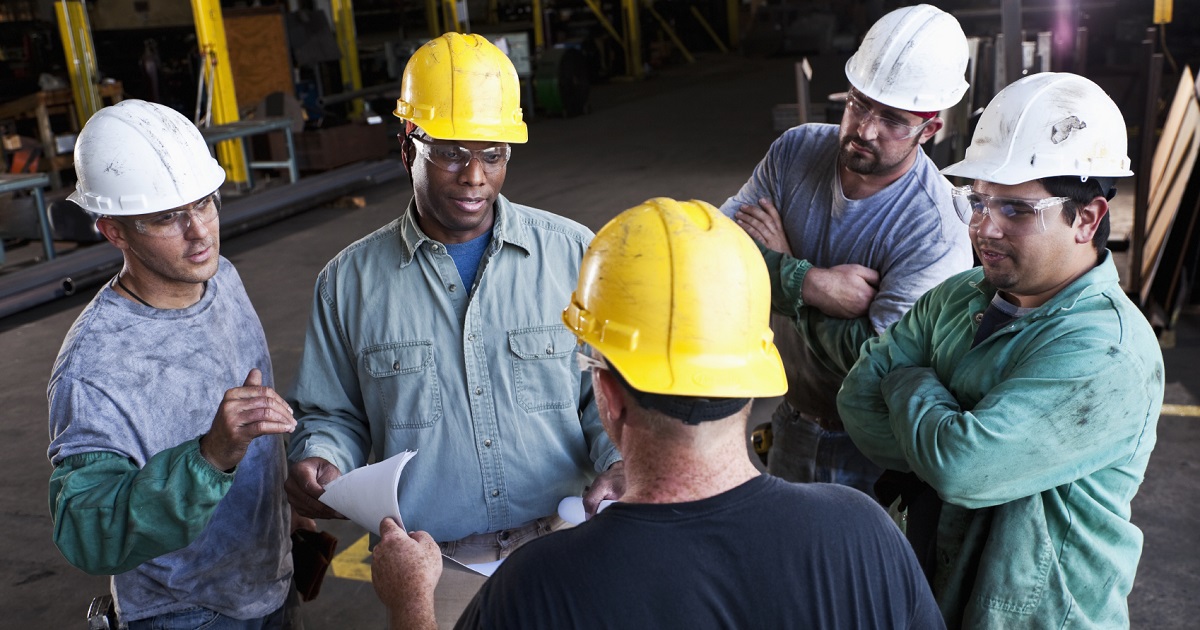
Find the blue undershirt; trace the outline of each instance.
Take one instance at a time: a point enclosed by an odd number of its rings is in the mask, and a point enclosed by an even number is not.
[[[491,239],[492,231],[490,228],[487,232],[467,242],[454,244],[446,244],[447,253],[452,257],[464,286],[469,288],[473,287],[479,265]]]

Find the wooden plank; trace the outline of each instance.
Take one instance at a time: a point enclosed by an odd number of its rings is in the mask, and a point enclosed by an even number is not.
[[[1155,164],[1152,168],[1152,178],[1148,208],[1149,209],[1147,227],[1156,222],[1156,214],[1162,210],[1163,201],[1177,174],[1178,165],[1187,151],[1191,136],[1195,131],[1195,99],[1192,95],[1193,84],[1189,83],[1189,90],[1183,93],[1184,99],[1175,99],[1167,121],[1170,126],[1164,126],[1163,134],[1155,151]],[[1183,79],[1179,87],[1183,87]]]
[[[1140,292],[1142,303],[1145,304],[1153,281],[1153,277],[1162,257],[1162,249],[1177,212],[1200,150],[1200,110],[1194,97],[1187,103],[1187,109],[1180,128],[1179,144],[1186,143],[1186,156],[1181,163],[1168,163],[1166,170],[1170,178],[1164,182],[1167,192],[1158,213],[1160,215],[1148,232],[1143,263],[1143,282]]]
[[[1162,183],[1168,158],[1176,143],[1188,101],[1194,98],[1195,82],[1189,67],[1185,65],[1179,83],[1156,147],[1152,163],[1150,185],[1151,199]]]
[[[254,107],[269,94],[277,91],[294,96],[290,50],[288,44],[283,14],[279,6],[257,9],[224,10],[224,24],[232,74],[236,92],[238,110],[244,110]]]

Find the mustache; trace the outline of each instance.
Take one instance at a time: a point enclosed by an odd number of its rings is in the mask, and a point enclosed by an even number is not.
[[[982,250],[987,250],[1007,256],[1011,256],[1012,254],[1011,250],[1000,242],[993,239],[976,238],[975,243],[975,248]]]
[[[853,142],[864,148],[877,158],[879,153],[878,148],[873,143],[866,141],[859,136],[855,135],[853,136],[847,136],[842,142],[842,148],[848,150],[851,142]]]

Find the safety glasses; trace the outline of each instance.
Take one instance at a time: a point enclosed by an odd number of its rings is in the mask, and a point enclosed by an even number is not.
[[[419,154],[430,163],[440,169],[456,174],[466,168],[473,159],[480,163],[485,173],[494,174],[502,170],[511,158],[511,147],[506,145],[477,150],[472,150],[458,145],[438,142],[413,133],[414,146]]]
[[[604,370],[610,369],[606,363],[589,355],[584,351],[578,351],[575,355],[577,366],[581,372],[587,371],[594,368]]]
[[[196,220],[208,224],[218,218],[221,205],[221,200],[219,192],[215,192],[210,195],[199,200],[189,205],[156,214],[144,219],[137,219],[132,221],[133,226],[139,233],[153,237],[164,238],[177,237],[186,233]]]
[[[877,133],[886,139],[897,141],[909,139],[916,135],[935,119],[930,118],[917,125],[910,125],[883,114],[872,111],[870,106],[852,89],[847,96],[845,104],[845,116],[850,124],[856,128],[874,121]]]
[[[978,230],[985,216],[990,217],[994,225],[1007,235],[1016,236],[1044,233],[1046,229],[1045,218],[1045,211],[1056,207],[1061,211],[1062,204],[1071,200],[1067,197],[1051,197],[1035,200],[996,197],[974,191],[970,185],[952,188],[953,201],[957,212],[962,220],[969,225],[972,230]]]

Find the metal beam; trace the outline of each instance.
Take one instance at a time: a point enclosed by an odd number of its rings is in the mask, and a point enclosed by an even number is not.
[[[639,79],[645,74],[642,65],[640,28],[639,19],[639,0],[621,0],[621,5],[625,37],[623,41],[623,46],[626,62],[627,76]]]
[[[670,24],[654,9],[651,0],[646,0],[645,7],[656,20],[667,35],[686,59],[688,63],[694,63],[695,59],[677,36]]]
[[[725,46],[724,42],[720,39],[702,14],[694,4],[690,8],[691,12],[722,53],[728,53],[729,49]]]
[[[598,0],[584,0],[602,26],[613,38],[619,44],[623,47],[625,46],[624,40],[604,14]]]
[[[358,163],[304,178],[294,184],[269,189],[263,192],[225,200],[221,212],[221,236],[226,239],[253,229],[325,204],[343,195],[362,190],[363,186],[379,184],[400,177],[403,172],[398,160],[388,160]],[[68,295],[106,281],[119,269],[123,261],[121,251],[102,242],[32,266],[0,276],[0,318]]]

